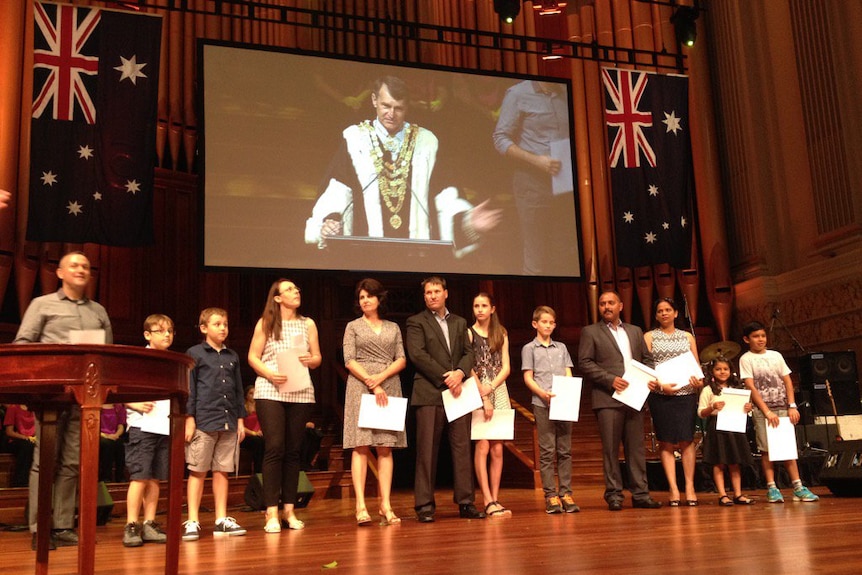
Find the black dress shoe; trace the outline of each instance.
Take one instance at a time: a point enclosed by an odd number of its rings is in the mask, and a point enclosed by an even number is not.
[[[57,547],[53,532],[49,538],[49,550],[56,550]],[[32,532],[31,549],[32,551],[36,551],[37,547],[37,534]]]
[[[429,511],[422,511],[417,513],[417,518],[419,523],[433,523],[435,520],[433,512]]]
[[[623,507],[621,501],[611,501],[609,502],[608,503],[608,510],[611,511],[621,511]]]
[[[484,512],[480,511],[472,504],[468,504],[464,505],[459,505],[459,512],[460,518],[473,519],[483,519],[487,516]]]
[[[661,503],[652,499],[648,497],[648,498],[641,500],[633,500],[633,508],[658,509],[663,505]]]

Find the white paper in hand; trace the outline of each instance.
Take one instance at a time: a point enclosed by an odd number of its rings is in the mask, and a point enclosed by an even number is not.
[[[278,369],[278,373],[287,376],[287,383],[278,385],[279,393],[295,392],[309,387],[311,384],[310,374],[308,368],[299,361],[299,356],[306,351],[300,348],[289,348],[278,353],[276,357]]]
[[[624,404],[638,411],[642,409],[645,402],[649,394],[649,383],[657,379],[657,374],[654,370],[643,364],[634,360],[629,364],[627,364],[625,372],[622,378],[629,384],[627,388],[621,392],[615,391],[612,397]]]
[[[747,425],[748,416],[745,412],[745,404],[749,402],[751,392],[747,389],[724,388],[720,395],[714,398],[714,401],[723,401],[726,405],[717,413],[716,428],[717,431],[723,431],[745,433]]]
[[[371,393],[365,393],[361,395],[358,423],[358,427],[394,431],[404,431],[407,405],[407,398],[401,397],[388,397],[387,405],[383,407],[377,404],[375,395]]]
[[[549,419],[556,421],[566,421],[577,422],[579,418],[579,414],[582,385],[582,378],[553,375],[552,392],[555,395],[551,398],[549,412]]]
[[[475,381],[472,377],[463,382],[461,388],[461,393],[457,398],[453,396],[451,390],[447,389],[442,392],[442,397],[444,408],[448,421],[450,422],[471,412],[482,407],[482,399]]]
[[[779,426],[773,427],[767,423],[766,427],[767,435],[768,455],[770,461],[779,461],[794,460],[798,459],[797,442],[794,425],[790,421],[789,417],[779,417]]]
[[[514,418],[515,410],[511,409],[494,409],[491,420],[485,422],[484,412],[483,408],[472,412],[471,435],[471,440],[513,440],[514,436]]]

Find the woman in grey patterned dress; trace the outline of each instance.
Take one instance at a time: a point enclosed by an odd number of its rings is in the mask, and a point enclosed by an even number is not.
[[[483,408],[486,420],[492,418],[494,409],[511,409],[506,380],[510,372],[507,330],[499,323],[492,297],[488,294],[483,292],[474,297],[473,304],[473,313],[476,320],[468,332],[474,351],[474,363],[473,374],[478,384],[483,400]],[[502,506],[498,500],[503,462],[503,441],[478,440],[474,455],[474,465],[479,485],[483,493],[486,515],[490,518],[502,518],[511,517],[511,511]],[[490,466],[487,464],[490,453]]]
[[[379,514],[383,524],[397,524],[401,521],[391,508],[390,497],[393,472],[392,448],[406,448],[406,436],[404,431],[397,432],[358,427],[360,401],[363,394],[374,393],[378,405],[386,406],[389,397],[402,397],[399,373],[407,366],[400,329],[396,323],[381,319],[380,314],[385,303],[386,292],[377,280],[367,278],[360,281],[356,288],[357,303],[363,315],[346,326],[343,343],[344,361],[349,373],[346,391],[343,439],[343,448],[352,448],[351,471],[356,497],[356,521],[359,526],[371,525],[371,518],[366,507],[364,488],[367,474],[368,458],[373,446],[377,452],[378,472]]]
[[[649,397],[649,404],[657,440],[659,444],[661,462],[669,484],[669,506],[676,507],[681,504],[676,472],[675,447],[680,451],[684,475],[686,498],[685,505],[694,506],[698,504],[694,483],[696,456],[693,440],[698,399],[703,382],[692,374],[688,381],[670,382],[662,381]],[[653,309],[655,319],[659,327],[644,335],[645,342],[657,365],[690,351],[699,363],[695,339],[691,334],[674,327],[678,312],[675,302],[669,298],[662,298],[655,302]]]

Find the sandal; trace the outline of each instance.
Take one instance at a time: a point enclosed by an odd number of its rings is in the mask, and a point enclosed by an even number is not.
[[[692,499],[694,500],[687,500],[685,501],[685,505],[690,507],[694,507],[699,505],[699,501],[696,499]]]
[[[380,524],[383,525],[396,525],[401,523],[401,519],[397,516],[391,508],[387,510],[379,510],[379,514],[381,519]]]
[[[358,527],[366,526],[370,525],[372,521],[370,516],[367,510],[364,508],[356,512],[355,516]]]
[[[682,502],[678,499],[674,500],[670,500],[669,503],[669,507],[679,507],[681,503]]]
[[[287,528],[291,530],[301,530],[305,528],[304,522],[300,520],[295,516],[287,516],[282,521],[282,526]]]
[[[750,498],[743,494],[744,495],[735,496],[733,499],[733,503],[743,505],[751,505],[755,504],[755,500]]]
[[[487,504],[485,508],[485,513],[487,517],[492,518],[507,518],[512,516],[512,512],[508,509],[502,506],[499,501],[493,501]],[[491,507],[497,507],[492,510]]]
[[[282,529],[281,523],[277,516],[268,516],[266,520],[264,531],[267,533],[280,533]]]
[[[730,497],[726,495],[722,495],[719,500],[719,505],[727,507],[732,506],[734,505],[734,501],[732,501]]]

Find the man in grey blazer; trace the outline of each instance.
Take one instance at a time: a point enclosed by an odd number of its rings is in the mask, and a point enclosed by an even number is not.
[[[465,319],[449,312],[446,307],[447,292],[445,279],[434,276],[422,281],[426,310],[407,319],[406,328],[406,344],[408,356],[416,370],[411,402],[416,409],[416,463],[414,492],[416,513],[420,522],[433,523],[436,506],[434,495],[439,445],[443,429],[447,427],[447,419],[443,408],[442,393],[447,388],[456,396],[460,394],[463,381],[468,378],[473,365],[472,347],[467,335],[467,324]],[[454,500],[459,506],[460,518],[481,519],[486,515],[475,508],[471,451],[471,413],[448,423],[448,434],[453,464]]]
[[[652,367],[653,359],[645,344],[641,328],[621,322],[620,316],[623,306],[619,294],[613,291],[605,291],[599,296],[598,305],[601,318],[597,323],[585,327],[581,332],[578,355],[579,371],[592,386],[592,406],[597,416],[603,452],[603,464],[606,487],[604,496],[610,511],[621,511],[623,499],[621,471],[618,460],[619,446],[622,440],[627,465],[629,485],[633,500],[633,506],[637,508],[658,508],[662,505],[649,496],[644,444],[643,414],[612,398],[613,391],[621,391],[629,385],[623,378],[626,364],[633,359]]]

